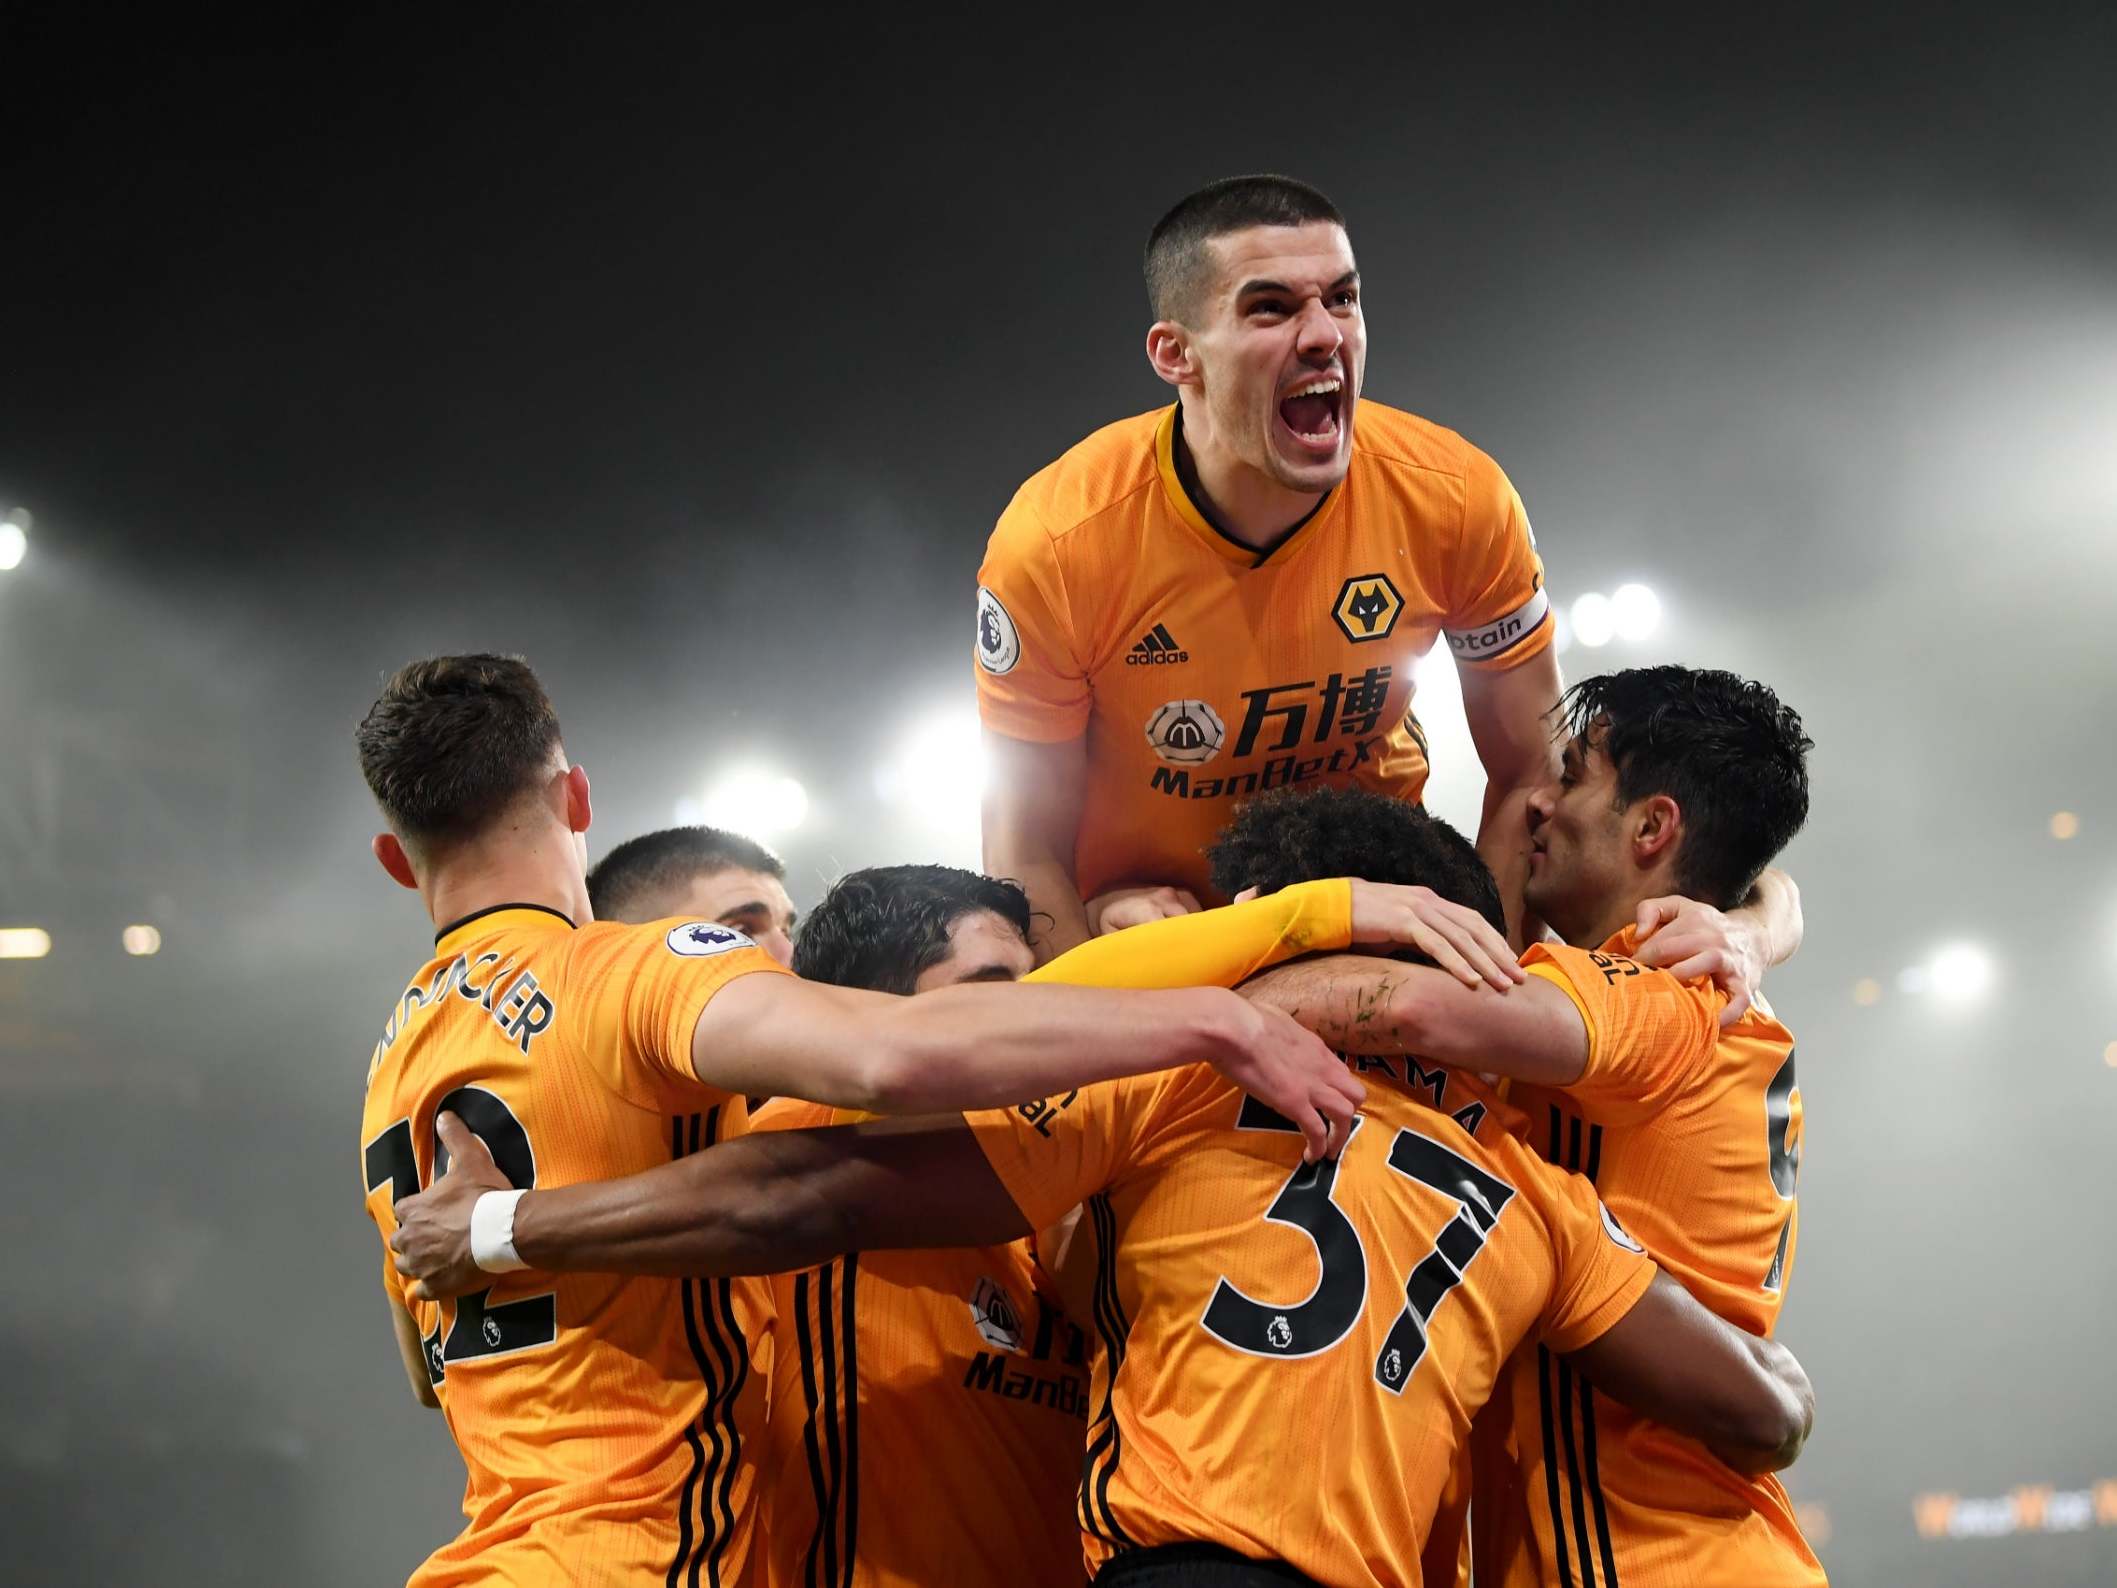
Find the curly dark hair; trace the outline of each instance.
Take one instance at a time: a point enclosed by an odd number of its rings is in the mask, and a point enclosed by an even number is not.
[[[1567,732],[1606,754],[1616,771],[1619,808],[1659,793],[1672,797],[1682,812],[1682,838],[1675,860],[1676,880],[1683,893],[1727,910],[1740,906],[1759,874],[1800,830],[1810,809],[1806,754],[1813,745],[1798,714],[1764,685],[1724,671],[1664,665],[1615,672],[1583,680],[1569,689],[1557,709]]]
[[[1244,803],[1207,853],[1214,887],[1229,896],[1253,886],[1266,895],[1300,882],[1344,876],[1386,883],[1426,886],[1445,899],[1479,911],[1498,930],[1505,932],[1504,912],[1494,879],[1470,842],[1448,824],[1416,805],[1362,788],[1289,788],[1274,790]]]
[[[951,928],[957,920],[980,909],[996,913],[1027,938],[1032,914],[1026,893],[1015,883],[944,865],[896,865],[855,870],[838,880],[803,922],[794,948],[793,971],[811,981],[910,995],[920,975],[949,954]]]
[[[741,835],[706,826],[690,826],[662,830],[632,838],[614,848],[591,869],[586,878],[593,913],[598,920],[624,920],[634,905],[698,877],[736,868],[782,879],[785,874],[782,859],[761,844]]]
[[[399,668],[356,728],[356,743],[364,778],[393,831],[416,847],[473,838],[546,777],[561,746],[558,718],[537,676],[520,657],[477,653],[427,658]]]

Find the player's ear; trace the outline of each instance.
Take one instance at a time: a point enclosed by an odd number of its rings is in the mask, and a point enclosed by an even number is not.
[[[1632,842],[1635,856],[1641,862],[1650,863],[1671,854],[1681,832],[1682,816],[1679,804],[1668,794],[1655,794],[1641,801],[1637,809]]]
[[[392,879],[405,888],[417,890],[418,884],[407,853],[394,833],[385,832],[377,835],[371,840],[371,851],[382,868]]]
[[[570,767],[564,775],[567,826],[569,831],[578,834],[585,833],[592,823],[592,807],[589,781],[585,768],[575,765]]]
[[[1249,902],[1259,897],[1259,885],[1252,885],[1245,888],[1235,895],[1232,902],[1238,904]]]
[[[1179,323],[1172,320],[1160,320],[1148,329],[1146,340],[1146,352],[1150,365],[1158,376],[1172,386],[1195,384],[1197,379],[1196,364],[1191,350],[1189,333]]]

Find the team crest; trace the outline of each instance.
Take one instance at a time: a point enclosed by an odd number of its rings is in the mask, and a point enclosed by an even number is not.
[[[1348,578],[1341,587],[1332,610],[1333,619],[1348,640],[1358,644],[1386,638],[1392,633],[1403,607],[1401,594],[1386,574],[1374,573]]]
[[[1601,1206],[1600,1211],[1603,1224],[1607,1235],[1617,1244],[1628,1251],[1643,1254],[1646,1249],[1625,1230],[1606,1206]]]
[[[989,590],[980,585],[978,592],[975,651],[979,663],[989,674],[1002,675],[1010,671],[1020,659],[1020,641],[1013,622],[998,598]]]
[[[1146,737],[1158,757],[1165,762],[1186,766],[1200,765],[1211,761],[1220,751],[1226,735],[1225,722],[1208,702],[1196,699],[1181,699],[1165,703],[1153,713],[1146,727]]]
[[[685,957],[708,957],[739,948],[755,946],[753,940],[744,932],[713,922],[692,922],[671,929],[666,938],[667,945],[672,952]]]
[[[972,1318],[981,1337],[995,1349],[1019,1353],[1022,1343],[1022,1326],[1020,1317],[1011,1298],[1004,1289],[988,1278],[980,1278],[969,1304]]]

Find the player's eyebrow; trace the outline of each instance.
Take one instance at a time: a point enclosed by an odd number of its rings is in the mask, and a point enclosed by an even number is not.
[[[1237,290],[1237,298],[1245,298],[1256,294],[1269,293],[1292,296],[1295,290],[1281,282],[1260,279],[1246,282]],[[1357,285],[1359,278],[1359,270],[1354,269],[1346,272],[1327,286],[1326,291],[1334,291],[1348,286]]]
[[[1019,979],[1015,972],[1008,966],[996,963],[984,965],[957,980],[957,985],[979,982],[1003,982],[1012,983]]]

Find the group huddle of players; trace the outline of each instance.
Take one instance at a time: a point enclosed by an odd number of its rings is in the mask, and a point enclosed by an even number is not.
[[[984,812],[985,872],[912,863],[843,876],[798,926],[778,859],[744,836],[690,827],[636,837],[587,867],[591,791],[529,666],[483,653],[415,661],[393,676],[357,731],[362,769],[387,822],[376,858],[427,905],[437,937],[374,1048],[361,1132],[367,1207],[386,1240],[383,1280],[415,1394],[443,1411],[468,1469],[464,1529],[414,1573],[414,1584],[1241,1585],[1768,1588],[1825,1581],[1776,1478],[1809,1434],[1809,1382],[1771,1335],[1796,1250],[1801,1111],[1791,1039],[1756,986],[1799,942],[1798,896],[1770,863],[1806,820],[1808,738],[1763,684],[1668,664],[1559,684],[1541,565],[1518,498],[1496,464],[1447,429],[1359,398],[1366,357],[1359,282],[1342,216],[1308,186],[1245,176],[1186,197],[1149,237],[1150,358],[1176,403],[1093,434],[1027,483],[999,520],[980,577],[974,662],[993,773]],[[1427,750],[1411,701],[1412,663],[1445,634],[1489,787],[1476,846],[1420,807]]]

